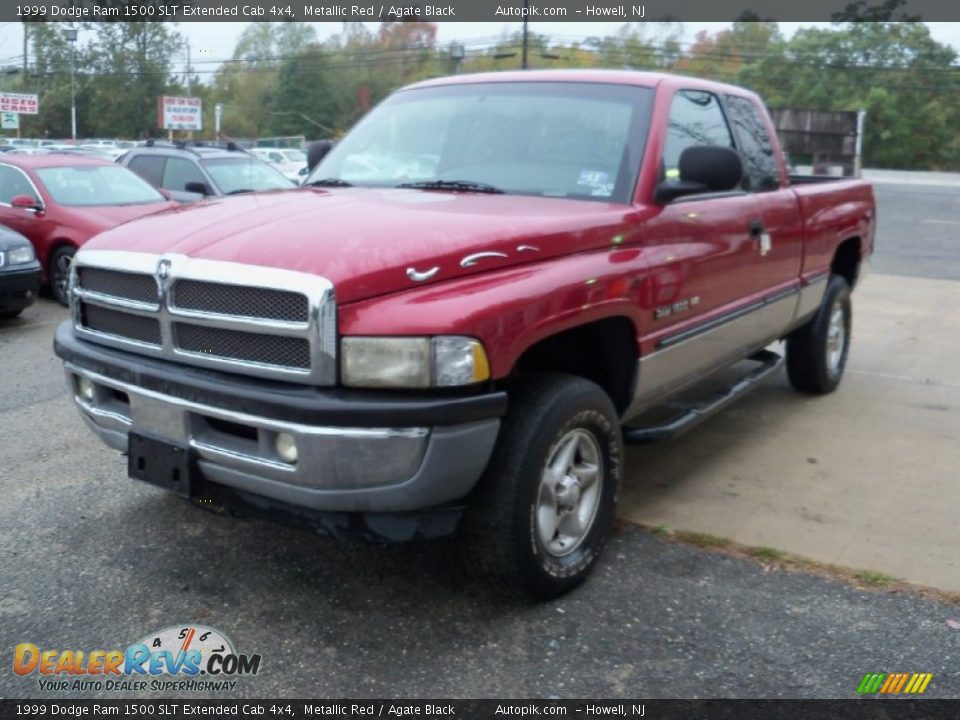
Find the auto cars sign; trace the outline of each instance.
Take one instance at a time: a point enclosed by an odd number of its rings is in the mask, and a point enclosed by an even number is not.
[[[34,94],[0,93],[0,112],[12,112],[22,114],[38,114],[38,96]]]
[[[158,115],[159,127],[166,130],[202,130],[202,103],[201,98],[187,97],[163,96],[158,99]]]

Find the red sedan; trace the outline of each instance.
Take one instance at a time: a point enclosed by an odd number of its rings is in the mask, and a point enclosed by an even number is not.
[[[19,232],[31,241],[53,297],[66,306],[70,264],[75,251],[96,234],[127,221],[165,209],[177,206],[132,172],[109,161],[72,155],[52,153],[48,154],[0,156],[0,223]]]

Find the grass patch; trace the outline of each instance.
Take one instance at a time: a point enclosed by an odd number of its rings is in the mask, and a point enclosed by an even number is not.
[[[782,560],[785,556],[784,552],[774,548],[763,546],[758,547],[751,547],[747,549],[748,553],[756,559],[769,562]]]
[[[678,532],[676,535],[681,541],[689,543],[702,548],[722,548],[731,545],[731,540],[727,538],[707,533],[693,532]]]
[[[897,579],[883,573],[874,571],[862,570],[854,573],[854,579],[872,587],[885,587],[893,585],[897,583]]]
[[[669,530],[666,525],[660,524],[651,530],[652,534],[659,537],[665,537],[669,535]]]

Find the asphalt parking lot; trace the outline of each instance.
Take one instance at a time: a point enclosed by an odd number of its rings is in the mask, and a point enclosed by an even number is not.
[[[236,697],[854,697],[860,677],[876,671],[932,672],[927,697],[960,697],[960,606],[910,593],[858,589],[838,580],[765,567],[760,563],[669,541],[624,522],[592,581],[563,600],[523,606],[494,597],[462,571],[446,542],[385,548],[338,542],[263,522],[215,517],[160,491],[126,479],[123,461],[86,431],[65,393],[60,365],[51,352],[51,333],[66,312],[45,299],[15,321],[1,324],[0,457],[0,654],[0,697],[94,697],[99,693],[40,692],[35,677],[21,679],[11,671],[12,648],[22,641],[57,649],[112,649],[166,627],[195,623],[221,629],[242,652],[263,655],[261,674],[238,680]],[[878,253],[863,293],[878,324],[854,337],[853,373],[838,393],[820,405],[788,396],[781,380],[672,446],[630,451],[623,516],[646,524],[722,533],[737,540],[816,556],[815,543],[795,548],[774,543],[817,538],[840,527],[849,547],[869,543],[874,530],[894,548],[901,536],[919,545],[929,568],[954,557],[957,502],[947,471],[958,466],[958,386],[940,382],[960,339],[928,336],[957,326],[936,320],[936,308],[954,312],[960,291],[960,188],[880,185]],[[876,348],[855,362],[858,340],[870,347],[898,331],[898,306],[923,306],[926,320],[910,349],[927,359],[890,372],[878,364],[897,347]],[[848,518],[814,506],[818,493],[845,487],[850,508],[869,476],[831,471],[830,459],[878,472],[876,501],[864,501],[864,516]],[[795,453],[782,434],[776,463],[769,435],[787,405],[798,418],[793,428],[810,431]],[[783,500],[784,489],[755,480],[772,475],[802,483],[802,513]],[[870,463],[886,437],[901,465]],[[856,567],[883,571],[884,545]],[[903,502],[902,491],[922,487],[923,503]],[[883,374],[938,382],[880,382]],[[797,530],[792,536],[772,533],[789,519]],[[898,395],[894,407],[873,400],[891,391]],[[856,447],[851,458],[837,448]],[[850,427],[861,422],[873,435]],[[898,523],[902,508],[912,515]]]

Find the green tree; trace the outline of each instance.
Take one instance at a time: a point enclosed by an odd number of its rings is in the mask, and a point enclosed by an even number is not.
[[[85,107],[86,130],[95,135],[127,137],[143,137],[155,133],[157,126],[157,99],[166,93],[172,82],[171,64],[184,50],[183,38],[171,24],[152,22],[100,22],[87,24],[87,29],[95,32],[96,40],[86,50],[88,66],[96,79],[89,84],[89,97]]]

